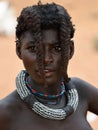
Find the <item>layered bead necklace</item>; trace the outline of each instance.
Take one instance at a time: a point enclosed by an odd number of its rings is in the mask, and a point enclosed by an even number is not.
[[[56,109],[51,108],[43,104],[39,101],[38,101],[36,97],[37,95],[41,96],[45,96],[45,95],[37,92],[31,89],[33,88],[27,83],[29,82],[25,79],[27,79],[28,73],[24,70],[22,70],[18,75],[16,78],[16,83],[17,91],[20,96],[21,99],[29,105],[32,110],[41,116],[48,119],[59,120],[65,119],[67,116],[71,114],[75,111],[76,111],[78,104],[79,99],[78,97],[78,93],[74,85],[70,82],[67,84],[66,83],[67,89],[67,93],[66,91],[67,100],[68,98],[67,104],[64,108]],[[50,96],[48,97],[50,98],[55,98],[60,96],[64,94],[65,92],[65,88],[63,83],[61,87],[62,89],[62,90],[59,94],[55,95],[46,95],[46,97]]]
[[[34,88],[29,84],[28,79],[27,77],[26,79],[26,84],[28,88],[31,92],[33,94],[39,97],[50,99],[58,98],[62,96],[65,92],[65,86],[63,82],[61,84],[61,92],[54,95],[51,95],[45,94],[35,90],[36,89],[32,89]]]

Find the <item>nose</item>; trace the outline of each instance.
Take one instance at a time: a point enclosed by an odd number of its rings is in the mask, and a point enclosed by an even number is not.
[[[53,57],[51,51],[50,51],[47,49],[45,49],[45,56],[44,57],[45,61],[44,59],[45,65],[51,64],[49,63],[53,62]]]

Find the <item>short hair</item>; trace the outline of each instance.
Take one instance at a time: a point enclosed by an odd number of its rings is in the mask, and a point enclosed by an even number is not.
[[[66,9],[63,7],[59,5],[54,3],[48,4],[44,4],[40,3],[40,4],[27,7],[22,10],[20,15],[17,19],[18,25],[17,23],[16,30],[16,41],[19,40],[20,40],[20,38],[24,32],[28,31],[32,32],[34,37],[37,48],[37,60],[39,65],[39,69],[41,72],[43,65],[42,58],[43,60],[42,50],[38,48],[41,43],[42,37],[41,31],[44,29],[55,29],[59,31],[59,35],[61,51],[62,61],[62,69],[65,73],[65,67],[67,62],[65,61],[68,61],[68,57],[66,55],[67,49],[68,51],[68,46],[72,41],[71,39],[73,38],[75,29],[74,30],[74,25],[72,23],[71,18]],[[65,75],[65,77],[67,77],[66,74]]]

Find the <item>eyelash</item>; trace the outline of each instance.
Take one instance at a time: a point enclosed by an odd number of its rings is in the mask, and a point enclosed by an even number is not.
[[[57,51],[61,51],[61,47],[59,46],[54,46],[53,48]]]
[[[36,46],[31,46],[27,48],[29,49],[29,50],[33,52],[37,51],[36,50]]]
[[[52,51],[59,52],[61,51],[61,48],[58,44],[57,46],[53,46],[51,49]],[[36,46],[35,45],[33,46],[28,47],[28,49],[32,52],[36,52]]]

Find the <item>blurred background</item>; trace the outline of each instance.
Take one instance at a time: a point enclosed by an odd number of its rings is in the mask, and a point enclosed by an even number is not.
[[[82,78],[88,82],[89,82],[97,87],[98,87],[98,81],[97,77],[98,67],[98,0],[47,0],[42,0],[42,3],[47,3],[55,2],[59,4],[64,6],[68,11],[72,17],[72,20],[75,25],[76,31],[74,39],[75,45],[75,53],[72,60],[70,61],[69,68],[68,73],[69,71],[69,76],[73,77],[73,76]],[[28,6],[33,4],[37,4],[38,0],[22,0],[18,1],[14,0],[0,0],[0,99],[1,99],[16,89],[15,86],[15,78],[17,74],[23,67],[21,60],[18,59],[15,52],[15,33],[16,19],[19,15],[23,7]],[[92,114],[93,113],[88,113],[88,120],[94,129],[94,130],[98,130],[98,118],[97,116]]]

